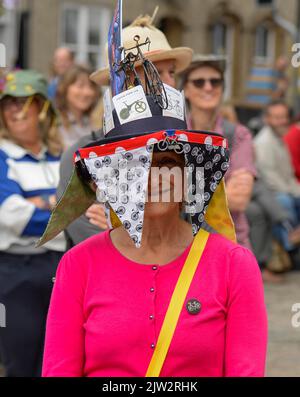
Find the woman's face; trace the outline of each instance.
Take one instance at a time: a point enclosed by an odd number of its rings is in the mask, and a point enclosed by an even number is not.
[[[149,176],[148,189],[148,195],[145,210],[145,217],[150,217],[152,218],[175,212],[179,215],[179,209],[183,200],[184,194],[184,168],[185,164],[183,156],[171,151],[169,152],[163,152],[153,153],[152,165]]]
[[[67,91],[67,100],[70,110],[74,110],[78,112],[84,113],[90,109],[96,99],[97,94],[95,89],[87,74],[81,74],[74,83],[70,85]]]
[[[3,120],[10,137],[14,141],[21,146],[28,144],[33,144],[40,140],[39,127],[38,129],[39,122],[38,118],[40,109],[37,100],[33,100],[27,112],[21,117],[21,113],[28,98],[16,98],[7,96],[3,99],[1,105]]]
[[[212,111],[216,109],[219,105],[221,101],[223,92],[223,81],[219,72],[213,68],[208,66],[202,66],[197,69],[193,70],[188,77],[187,83],[185,85],[184,90],[186,98],[189,100],[191,107],[204,110]]]

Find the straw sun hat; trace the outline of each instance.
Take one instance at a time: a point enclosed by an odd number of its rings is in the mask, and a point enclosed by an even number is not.
[[[123,47],[126,49],[136,46],[134,39],[136,35],[140,36],[140,43],[143,43],[148,37],[150,40],[150,47],[148,52],[148,46],[142,46],[141,49],[147,58],[153,62],[168,60],[175,60],[175,70],[177,74],[187,68],[191,62],[193,54],[193,49],[186,47],[182,47],[172,48],[164,34],[152,24],[154,18],[147,15],[145,16],[140,16],[133,21],[132,24],[122,30]],[[107,65],[106,67],[98,70],[90,76],[91,80],[101,85],[109,85],[109,69]],[[106,64],[108,64],[107,49],[106,51]]]

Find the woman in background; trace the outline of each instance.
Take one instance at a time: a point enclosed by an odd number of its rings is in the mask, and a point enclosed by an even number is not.
[[[65,249],[65,240],[61,233],[53,241],[42,248],[35,248],[36,241],[42,234],[50,217],[51,209],[55,204],[55,195],[59,174],[59,165],[62,148],[57,129],[55,112],[47,98],[47,83],[43,76],[33,71],[19,71],[8,75],[5,87],[0,99],[0,110],[2,126],[0,138],[0,302],[4,305],[6,314],[6,327],[0,327],[0,354],[8,377],[27,377],[40,376],[46,319],[50,297],[57,265]]]
[[[90,134],[91,131],[97,129],[103,124],[98,110],[97,113],[99,120],[97,120],[93,117],[94,111],[98,104],[100,94],[99,87],[89,79],[90,71],[85,67],[77,65],[66,72],[58,85],[56,97],[56,103],[60,116],[60,122],[59,131],[63,141],[64,149],[66,149],[75,143],[84,136]]]

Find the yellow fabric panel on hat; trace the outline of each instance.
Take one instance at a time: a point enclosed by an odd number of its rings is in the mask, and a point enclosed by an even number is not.
[[[225,184],[223,179],[219,185],[212,198],[207,210],[205,217],[205,221],[217,232],[232,241],[236,243],[236,236],[233,221],[229,211],[225,189]]]

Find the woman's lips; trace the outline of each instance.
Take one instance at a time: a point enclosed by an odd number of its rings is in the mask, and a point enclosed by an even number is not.
[[[151,191],[152,192],[148,194],[151,196],[155,196],[166,193],[171,192],[171,189],[169,188],[162,190],[161,189],[157,190]]]

